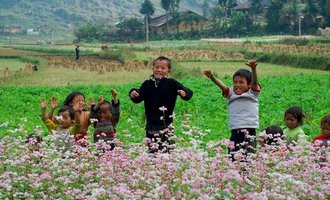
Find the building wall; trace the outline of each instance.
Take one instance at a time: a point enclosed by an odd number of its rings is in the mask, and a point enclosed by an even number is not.
[[[186,32],[199,30],[200,31],[205,29],[207,25],[206,21],[198,23],[194,22],[193,24],[184,22],[182,22],[177,26],[173,26],[169,25],[169,32],[172,33]],[[151,31],[156,33],[159,34],[165,34],[166,32],[166,24],[164,24],[162,25],[157,27],[153,27],[152,26]]]

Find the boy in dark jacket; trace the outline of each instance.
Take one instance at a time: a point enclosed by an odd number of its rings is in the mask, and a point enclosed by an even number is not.
[[[129,96],[134,103],[139,103],[144,101],[145,112],[147,121],[146,128],[146,136],[148,140],[148,145],[150,153],[153,153],[159,151],[168,152],[169,136],[170,131],[169,127],[173,120],[172,116],[178,94],[182,99],[187,101],[191,99],[193,92],[174,79],[168,78],[171,68],[171,61],[167,57],[161,56],[154,60],[153,65],[153,74],[148,78],[150,79],[144,81],[139,89],[134,88],[129,92]]]

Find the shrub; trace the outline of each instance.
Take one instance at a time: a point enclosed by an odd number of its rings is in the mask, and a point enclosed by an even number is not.
[[[202,73],[200,72],[202,71],[201,68],[197,67],[191,68],[193,69],[188,69],[179,65],[177,65],[174,63],[175,66],[173,68],[171,72],[172,77],[177,79],[188,78],[192,78],[201,77]]]
[[[329,70],[330,66],[330,59],[328,56],[324,55],[311,55],[301,54],[285,53],[263,52],[262,52],[240,51],[244,55],[246,59],[255,59],[259,61],[260,62],[266,62],[276,64],[285,65],[289,64],[292,66],[300,68],[318,69],[323,70]]]
[[[107,49],[100,52],[99,56],[101,59],[105,59],[114,60],[119,62],[123,64],[124,64],[126,60],[134,60],[136,58],[136,54],[126,49],[121,49],[115,50],[111,49]]]
[[[301,46],[305,46],[309,44],[309,40],[306,38],[302,38],[290,37],[286,37],[284,38],[279,40],[279,43],[282,44],[292,45]]]

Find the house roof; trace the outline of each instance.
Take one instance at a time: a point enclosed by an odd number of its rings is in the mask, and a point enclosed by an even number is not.
[[[166,15],[168,15],[168,20],[169,22],[172,18],[173,17],[169,14],[164,14],[157,17],[153,18],[152,18],[149,24],[150,26],[157,27],[162,25],[166,23]]]
[[[149,25],[153,27],[156,27],[166,24],[166,14],[162,14],[164,15],[161,15],[151,19]],[[198,16],[204,19],[204,20],[208,20],[208,19],[192,11],[188,10],[184,11],[179,11],[179,15],[184,16],[184,15],[193,14]],[[167,14],[168,16],[168,21],[169,21],[174,18],[169,13]]]
[[[251,1],[247,0],[248,1],[243,1],[245,2],[240,3],[233,7],[233,9],[238,10],[245,10],[250,8],[251,6]],[[261,6],[266,7],[268,7],[271,3],[271,1],[269,0],[261,0],[261,3],[260,1]]]
[[[246,1],[238,4],[234,7],[233,8],[233,9],[238,10],[242,10],[249,9],[251,5],[252,4],[248,1]]]

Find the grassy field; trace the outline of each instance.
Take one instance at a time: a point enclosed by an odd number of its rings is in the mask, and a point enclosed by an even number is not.
[[[15,70],[14,71],[21,69],[25,69],[24,68],[26,64],[26,63],[16,59],[0,59],[0,70],[5,70],[3,69],[7,67],[11,70]]]

